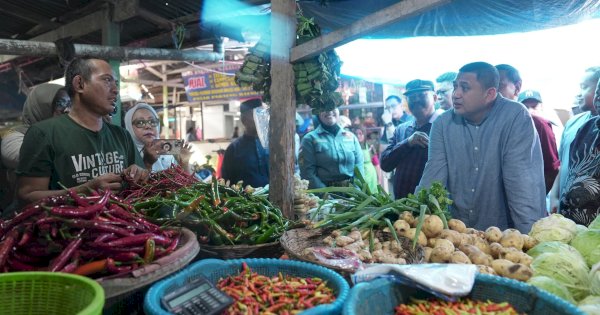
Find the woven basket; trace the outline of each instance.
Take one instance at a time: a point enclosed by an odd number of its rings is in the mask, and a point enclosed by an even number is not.
[[[150,285],[159,280],[167,276],[180,270],[190,263],[197,255],[200,249],[195,233],[183,227],[179,247],[169,255],[162,257],[143,267],[130,272],[129,276],[122,277],[111,279],[98,279],[98,283],[104,288],[106,296],[105,310],[108,309],[112,313],[133,313],[137,310],[141,310],[143,297]]]
[[[303,277],[318,277],[326,281],[328,286],[335,292],[336,299],[333,303],[320,305],[301,312],[302,315],[331,315],[340,314],[344,303],[349,292],[349,286],[340,275],[329,269],[309,263],[277,259],[247,259],[225,260],[207,259],[191,265],[174,276],[159,282],[152,286],[146,295],[144,302],[144,308],[145,314],[152,315],[166,315],[171,314],[162,308],[160,300],[166,293],[200,275],[205,277],[215,285],[220,278],[238,274],[244,261],[253,271],[266,276],[275,276],[279,274]]]
[[[0,274],[0,314],[21,315],[32,314],[59,315],[101,315],[104,302],[104,291],[96,282],[83,276],[54,272],[13,272]]]
[[[279,241],[269,243],[256,245],[224,245],[220,246],[202,245],[198,258],[210,258],[227,259],[250,258],[279,258],[283,253],[283,249]]]
[[[508,302],[521,314],[538,315],[586,315],[577,307],[554,295],[522,282],[492,275],[478,274],[471,292],[468,297],[475,300],[490,300],[497,303]],[[393,282],[388,279],[376,279],[372,281],[360,283],[353,287],[343,309],[343,315],[367,315],[376,314],[381,315],[394,314],[394,309],[397,305],[410,302],[410,298],[424,299],[432,296],[418,289]]]
[[[323,241],[330,233],[333,230],[316,229],[300,228],[286,231],[280,239],[282,246],[289,257],[296,260],[305,261],[325,266],[344,274],[346,277],[351,273],[355,271],[334,266],[326,265],[315,259],[313,255],[305,255],[304,253],[306,248],[328,246]],[[424,253],[422,247],[417,246],[415,250],[412,249],[412,243],[410,239],[398,236],[402,243],[402,247],[406,252],[406,264],[415,264],[422,263],[424,259]],[[378,235],[378,239],[382,237],[382,235]],[[391,238],[387,233],[385,236]]]

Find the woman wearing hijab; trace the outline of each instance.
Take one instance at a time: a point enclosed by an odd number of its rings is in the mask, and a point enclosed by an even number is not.
[[[300,168],[301,178],[309,180],[309,188],[320,188],[330,186],[348,186],[354,177],[354,171],[356,167],[364,175],[363,154],[359,142],[354,134],[341,128],[338,124],[339,111],[335,110],[321,112],[318,116],[319,126],[314,130],[308,133],[302,140],[302,149],[300,153]]]
[[[13,199],[16,182],[16,177],[14,172],[18,165],[20,158],[20,149],[22,145],[25,134],[32,124],[69,112],[71,100],[63,86],[55,84],[46,83],[34,87],[29,94],[24,104],[22,115],[23,125],[12,128],[2,139],[0,148],[2,165],[1,171],[6,173],[1,176],[5,176],[6,184],[0,183],[3,188],[0,198],[0,209],[6,209]]]
[[[157,112],[148,103],[139,103],[127,111],[124,119],[125,123],[125,127],[131,135],[140,153],[143,158],[147,168],[153,172],[161,171],[168,168],[173,164],[177,165],[180,161],[184,170],[189,171],[189,160],[192,154],[190,145],[186,143],[182,147],[179,157],[179,162],[174,155],[161,154],[162,150],[162,142],[156,141],[160,132],[160,123]]]

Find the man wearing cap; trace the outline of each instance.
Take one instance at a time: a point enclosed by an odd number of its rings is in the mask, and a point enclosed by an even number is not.
[[[527,90],[519,93],[518,101],[525,105],[531,114],[533,122],[539,137],[544,163],[544,176],[546,191],[546,193],[549,193],[560,168],[560,161],[558,158],[558,152],[556,143],[556,139],[551,122],[540,116],[542,100],[539,91]]]
[[[429,141],[429,134],[431,129],[432,123],[441,112],[435,111],[435,103],[437,98],[434,92],[434,85],[431,81],[415,79],[407,83],[405,95],[408,100],[408,105],[411,112],[415,118],[415,121],[407,122],[400,124],[396,129],[388,147],[381,153],[381,167],[383,171],[390,172],[395,169],[394,182],[394,195],[396,199],[402,198],[406,197],[409,193],[413,193],[420,179],[427,160],[427,153]]]
[[[261,99],[251,99],[243,102],[240,107],[240,119],[244,127],[244,132],[242,136],[234,140],[227,148],[224,155],[222,170],[222,178],[233,183],[243,181],[243,185],[249,185],[253,187],[263,187],[269,183],[269,153],[268,148],[264,148],[259,140],[253,115],[253,109],[263,106]]]
[[[450,209],[452,216],[463,221],[467,226],[480,230],[484,230],[491,226],[496,226],[502,230],[513,227],[524,233],[529,232],[533,223],[545,216],[545,192],[541,148],[529,112],[522,104],[509,100],[498,95],[499,75],[497,70],[494,66],[484,62],[474,62],[461,67],[454,83],[453,102],[453,109],[445,112],[436,119],[431,128],[428,159],[420,182],[416,192],[423,188],[429,188],[433,182],[439,181],[448,189],[454,202]]]

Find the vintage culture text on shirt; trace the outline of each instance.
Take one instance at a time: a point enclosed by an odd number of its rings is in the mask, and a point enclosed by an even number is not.
[[[85,156],[81,154],[77,155],[72,155],[71,158],[75,172],[71,177],[78,183],[84,183],[96,177],[109,173],[121,173],[124,169],[125,157],[117,151],[105,153],[96,153]]]

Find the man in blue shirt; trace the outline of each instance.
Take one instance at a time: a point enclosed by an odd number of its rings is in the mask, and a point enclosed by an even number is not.
[[[501,229],[515,228],[524,233],[528,233],[533,223],[545,215],[545,190],[543,170],[543,160],[539,140],[528,111],[522,104],[504,98],[498,94],[499,74],[494,66],[483,62],[476,62],[462,66],[454,83],[453,102],[453,110],[449,110],[439,116],[432,126],[429,145],[429,153],[423,176],[416,190],[429,187],[434,181],[441,181],[450,193],[454,203],[450,209],[453,217],[464,221],[467,226],[482,230],[494,225]]]
[[[260,99],[250,99],[242,103],[240,107],[241,121],[245,129],[243,136],[235,139],[227,148],[224,156],[222,168],[222,179],[229,180],[232,184],[242,180],[244,186],[249,185],[253,187],[263,187],[269,183],[269,153],[268,148],[264,148],[260,142],[258,136],[253,116],[253,110],[263,105]]]

